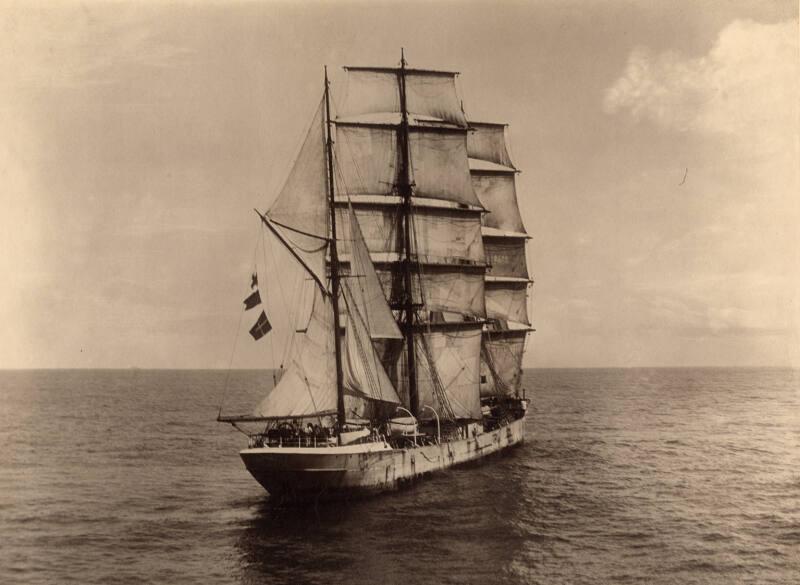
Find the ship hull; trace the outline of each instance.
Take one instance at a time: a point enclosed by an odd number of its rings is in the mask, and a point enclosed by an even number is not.
[[[248,471],[272,496],[282,501],[330,500],[366,496],[396,489],[425,475],[457,465],[475,461],[522,443],[524,439],[524,417],[501,427],[474,437],[449,441],[438,444],[396,449],[377,443],[320,448],[261,447],[245,449],[240,454]]]

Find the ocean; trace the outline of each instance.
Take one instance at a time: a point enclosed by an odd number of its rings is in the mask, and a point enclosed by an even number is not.
[[[227,374],[219,371],[128,370],[2,371],[0,379],[0,584],[18,584],[373,584],[524,584],[637,583],[661,584],[800,583],[800,371],[785,369],[586,369],[525,371],[524,383],[532,400],[524,445],[478,464],[449,470],[397,492],[348,504],[286,509],[272,507],[267,493],[248,475],[237,454],[247,439],[229,426],[214,422]],[[243,405],[255,400],[271,377],[268,372],[234,371],[228,384]]]

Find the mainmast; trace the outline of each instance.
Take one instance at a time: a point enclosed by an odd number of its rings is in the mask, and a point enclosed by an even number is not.
[[[334,182],[332,124],[330,112],[329,83],[327,73],[327,67],[325,67],[325,102],[327,137],[326,135],[326,144],[328,167],[328,192],[330,204],[331,236],[330,248],[331,264],[331,287],[334,333],[336,372],[337,396],[337,419],[339,434],[344,430],[346,419],[345,407],[340,333],[339,292],[340,281],[339,272],[339,264],[337,248],[336,217]]]
[[[401,66],[398,72],[401,116],[400,133],[401,165],[398,184],[398,191],[402,199],[403,229],[403,248],[404,256],[402,261],[404,281],[404,297],[403,301],[404,317],[404,330],[406,341],[407,367],[410,410],[415,417],[419,414],[419,401],[417,388],[416,361],[414,337],[414,303],[412,287],[412,245],[411,236],[412,206],[412,185],[410,175],[409,146],[409,130],[408,115],[406,103],[406,65],[403,49],[401,49]]]

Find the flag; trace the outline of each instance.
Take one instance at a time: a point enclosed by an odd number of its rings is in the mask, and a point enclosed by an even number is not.
[[[256,306],[261,303],[260,292],[257,290],[252,293],[243,301],[245,305],[245,310],[248,310]]]
[[[253,272],[251,278],[251,289],[256,288],[258,285],[257,273]]]
[[[256,341],[268,333],[272,328],[270,324],[263,309],[255,325],[251,328],[249,332]]]

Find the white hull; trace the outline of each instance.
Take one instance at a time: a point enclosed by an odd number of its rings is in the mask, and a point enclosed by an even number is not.
[[[447,441],[440,444],[394,449],[383,443],[371,443],[326,447],[261,447],[244,449],[240,454],[249,472],[273,496],[287,500],[338,499],[391,490],[424,475],[456,465],[476,460],[521,443],[524,438],[524,417],[497,429],[470,438]]]

